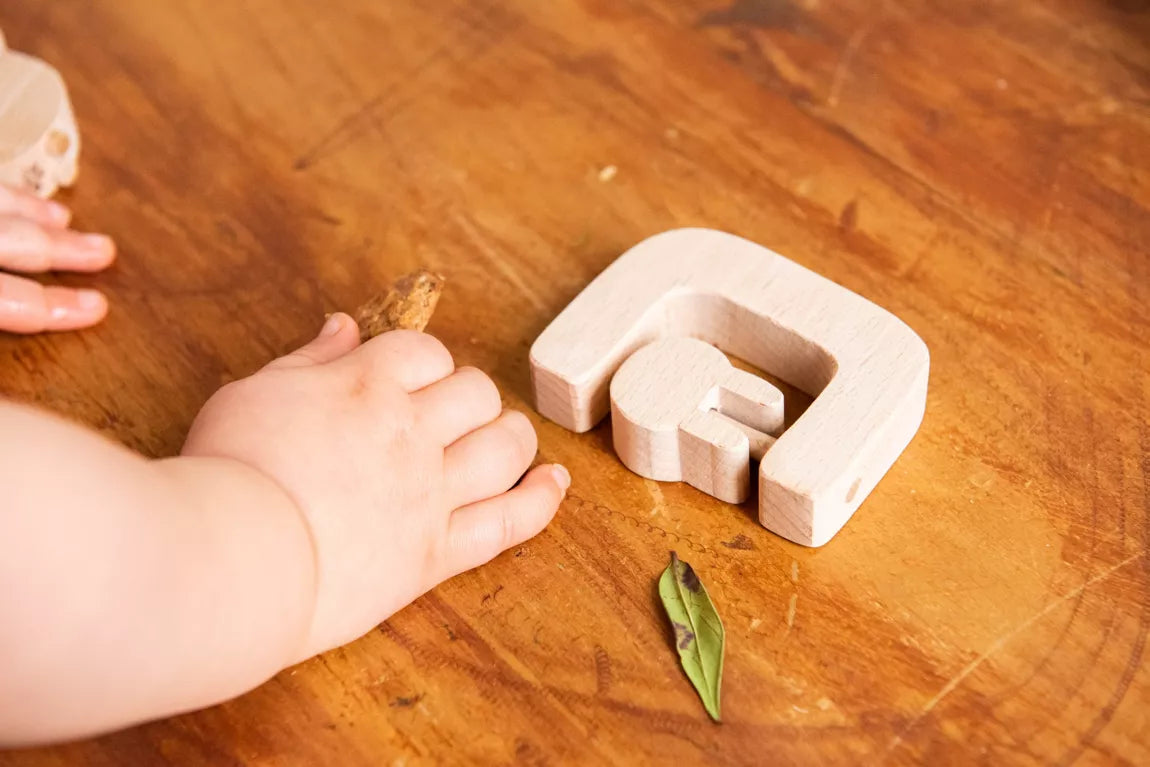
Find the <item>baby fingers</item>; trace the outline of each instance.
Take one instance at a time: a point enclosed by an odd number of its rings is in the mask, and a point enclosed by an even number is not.
[[[41,225],[52,228],[63,228],[67,226],[71,216],[69,209],[60,203],[43,199],[29,192],[0,184],[0,215],[7,215],[23,217]]]
[[[325,364],[342,357],[360,345],[358,327],[351,317],[343,313],[334,313],[327,319],[318,336],[303,347],[270,363],[267,368],[286,368]]]
[[[512,487],[529,467],[537,452],[537,438],[534,429],[526,416],[516,411],[507,411],[493,422],[474,431],[448,447],[444,455],[445,497],[450,508],[456,508],[497,496]]]
[[[82,328],[98,323],[106,314],[108,307],[105,297],[97,291],[43,286],[33,281],[9,275],[0,274],[0,331],[20,333],[35,333],[47,330],[60,331]]]
[[[430,335],[412,330],[395,330],[383,334],[365,343],[348,357],[349,364],[364,365],[375,373],[387,378],[409,392],[414,392],[429,386],[451,375],[455,368],[452,356],[439,340]]]
[[[10,214],[0,216],[0,268],[23,272],[40,272],[52,270],[97,271],[106,267],[115,259],[115,248],[110,238],[96,234],[83,234],[61,228],[53,228],[30,218]]]
[[[412,400],[418,412],[421,423],[431,438],[443,446],[450,445],[471,432],[496,420],[502,412],[503,408],[497,387],[487,375],[473,367],[464,367],[445,378],[412,394]]]
[[[527,474],[515,488],[500,496],[459,509],[452,514],[447,533],[446,566],[452,575],[485,564],[502,552],[533,537],[543,530],[554,516],[570,483],[570,476],[563,467],[556,465],[538,466]]]

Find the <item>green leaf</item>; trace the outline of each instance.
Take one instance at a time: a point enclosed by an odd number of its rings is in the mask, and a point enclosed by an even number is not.
[[[660,597],[674,630],[677,648],[683,668],[700,696],[708,713],[716,722],[720,721],[720,693],[725,643],[725,631],[718,614],[704,586],[690,565],[680,560],[675,552],[671,552],[671,562],[662,575],[659,582]]]

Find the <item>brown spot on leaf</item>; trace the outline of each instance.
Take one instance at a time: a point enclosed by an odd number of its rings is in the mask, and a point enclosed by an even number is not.
[[[693,593],[699,592],[701,586],[701,582],[691,566],[683,562],[683,571],[682,580],[683,586]]]
[[[695,634],[691,631],[689,627],[684,624],[677,622],[673,622],[673,626],[677,644],[680,649],[686,649],[695,638]]]
[[[697,593],[701,587],[701,582],[691,566],[687,563],[678,558],[677,552],[672,551],[671,555],[672,571],[683,586],[693,593]]]

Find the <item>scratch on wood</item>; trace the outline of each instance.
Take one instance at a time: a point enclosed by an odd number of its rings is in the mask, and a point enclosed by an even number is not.
[[[409,708],[420,702],[424,697],[423,693],[408,697],[397,697],[388,705],[393,708]]]
[[[797,584],[799,581],[799,565],[797,560],[792,560],[791,567],[791,579],[793,583]]]
[[[490,244],[467,217],[453,210],[450,215],[467,237],[487,261],[492,264],[508,282],[515,286],[535,309],[542,312],[548,308],[538,294],[507,261],[505,256],[493,248]]]
[[[747,536],[740,533],[735,536],[731,541],[722,541],[721,544],[727,548],[739,550],[755,550],[754,541]]]
[[[961,670],[940,689],[925,705],[922,710],[907,723],[888,743],[886,750],[887,755],[903,742],[903,737],[910,731],[956,689],[987,660],[999,651],[1011,641],[1058,607],[1082,594],[1088,588],[1107,579],[1123,568],[1147,555],[1145,551],[1141,551],[1123,560],[1112,567],[1089,579],[1073,590],[1048,603],[1036,613],[997,639],[983,652]]]
[[[516,654],[496,643],[491,643],[479,636],[447,602],[437,597],[433,590],[423,598],[460,629],[464,640],[478,652],[482,654],[490,679],[521,680],[526,687],[541,693],[543,699],[550,707],[546,714],[556,713],[585,738],[589,734],[586,722],[578,717],[567,702],[552,693],[527,664],[523,663]],[[429,651],[415,643],[408,642],[401,646],[413,653],[413,658],[418,662]],[[609,763],[620,762],[619,758],[613,754],[605,756],[602,750],[610,746],[596,743],[592,745],[599,756]],[[399,633],[385,623],[381,625],[381,631],[386,627],[390,635],[401,637]]]
[[[852,199],[842,210],[839,217],[839,224],[841,229],[847,232],[853,231],[857,228],[858,216],[858,203],[857,199]]]
[[[649,520],[628,514],[606,505],[593,502],[569,492],[567,497],[577,510],[591,509],[596,512],[615,517],[638,528],[646,529],[650,534],[657,534],[691,550],[699,553],[714,556],[717,552],[705,543],[701,543],[689,536],[652,524]],[[558,568],[562,569],[564,565],[560,564]]]
[[[446,40],[417,63],[411,70],[391,84],[339,122],[297,158],[293,164],[294,171],[307,170],[328,155],[345,147],[372,127],[381,128],[377,120],[379,113],[386,110],[394,115],[396,103],[411,92],[417,92],[422,86],[418,83],[428,70],[452,54],[474,53],[474,50],[454,51],[453,48],[459,45],[458,41]],[[475,45],[468,45],[468,49],[474,49]]]
[[[787,56],[783,49],[773,44],[768,36],[762,36],[757,42],[761,52],[775,72],[784,82],[798,89],[805,95],[811,93],[816,85],[812,78],[804,71],[802,67]]]
[[[342,120],[310,148],[300,155],[293,163],[293,170],[300,171],[307,170],[330,152],[337,150],[350,143],[373,124],[375,113],[385,102],[389,94],[384,92],[364,103],[350,115]]]
[[[604,694],[608,692],[611,686],[613,680],[610,656],[603,647],[596,645],[594,649],[594,661],[595,665],[597,693]]]
[[[745,26],[755,28],[787,28],[793,26],[800,18],[793,4],[786,2],[773,2],[769,0],[734,0],[729,7],[710,11],[701,16],[695,24],[700,27],[725,26]]]
[[[1049,191],[1046,195],[1047,199],[1043,210],[1040,235],[1046,235],[1049,230],[1052,223],[1055,210],[1061,207],[1057,198],[1059,191],[1059,184],[1064,163],[1061,159],[1056,162],[1055,168],[1052,174],[1052,180],[1049,186]]]
[[[1143,667],[1141,662],[1150,630],[1150,561],[1150,557],[1144,556],[1142,564],[1142,596],[1138,632],[1131,647],[1124,670],[1109,699],[1095,718],[1088,730],[1079,738],[1079,742],[1062,757],[1058,763],[1059,767],[1074,764],[1085,750],[1094,745],[1095,739],[1112,720],[1119,706],[1127,695],[1136,675]],[[1144,426],[1139,431],[1143,493],[1143,507],[1150,516],[1150,453],[1147,449],[1150,444],[1150,432]],[[1150,550],[1150,529],[1144,516],[1142,536],[1145,556]]]
[[[644,482],[653,503],[653,507],[648,515],[653,516],[662,514],[665,510],[665,499],[659,484],[653,480],[645,479]]]
[[[877,19],[869,24],[859,28],[852,34],[835,69],[826,103],[831,107],[837,107],[845,80],[862,44],[871,33],[878,23]]]
[[[796,616],[798,595],[797,593],[792,593],[789,600],[786,616],[787,633],[794,627],[794,625]]]
[[[1048,232],[1053,221],[1053,214],[1055,209],[1059,204],[1055,201],[1051,200],[1045,205],[1042,219],[1040,233],[1044,235]]]

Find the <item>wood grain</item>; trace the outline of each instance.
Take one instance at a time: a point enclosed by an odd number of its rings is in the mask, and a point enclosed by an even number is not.
[[[546,324],[615,257],[650,233],[702,224],[758,241],[891,310],[918,331],[932,351],[932,385],[920,434],[840,535],[822,550],[806,550],[763,531],[750,508],[725,505],[686,486],[645,482],[619,465],[604,427],[577,437],[536,417],[543,459],[567,463],[575,485],[556,522],[536,540],[438,588],[357,643],[289,670],[253,693],[219,707],[68,747],[0,755],[0,765],[759,764],[1150,764],[1150,556],[1150,12],[1142,1],[1054,0],[1044,3],[806,0],[459,0],[387,2],[62,0],[4,6],[8,45],[46,60],[64,74],[85,142],[79,184],[67,196],[79,226],[116,235],[123,255],[111,273],[59,281],[101,285],[114,301],[107,323],[89,333],[0,339],[0,392],[68,415],[153,456],[174,454],[198,406],[217,388],[316,333],[325,312],[353,305],[395,276],[426,264],[452,285],[429,327],[466,363],[490,370],[513,406],[530,401],[527,348]],[[697,567],[728,626],[722,725],[711,724],[678,666],[653,588],[672,548]]]

